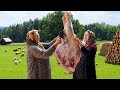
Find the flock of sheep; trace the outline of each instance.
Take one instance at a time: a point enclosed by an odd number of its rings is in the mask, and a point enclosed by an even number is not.
[[[25,50],[21,50],[21,49],[23,49],[23,48],[18,48],[13,50],[15,52],[15,55],[19,55],[20,54],[20,57],[23,57],[25,55]],[[22,63],[21,59],[20,60],[17,59],[17,57],[15,57],[13,58],[13,61],[15,65],[18,65],[19,63]],[[21,51],[19,52],[20,49]],[[24,47],[25,48],[25,47]]]
[[[13,51],[15,54],[16,55],[20,55],[20,57],[26,56],[25,55],[25,50],[22,49],[25,48],[25,47],[22,48],[18,48],[13,50]],[[13,58],[13,62],[15,65],[19,65],[17,64],[22,63],[22,62],[21,58],[19,61],[18,58],[16,56]],[[7,50],[4,51],[7,52]]]
[[[17,59],[17,57],[14,57],[13,61],[15,65],[19,65],[17,64],[22,63],[22,61]]]

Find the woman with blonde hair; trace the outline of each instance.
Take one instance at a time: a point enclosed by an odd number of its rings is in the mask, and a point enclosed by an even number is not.
[[[28,79],[51,79],[51,72],[49,60],[49,56],[51,56],[55,50],[57,46],[61,41],[62,40],[58,37],[54,39],[49,43],[41,43],[40,40],[40,36],[38,32],[38,30],[32,30],[28,32],[26,36],[27,46],[27,61],[28,71],[27,69],[28,73]]]

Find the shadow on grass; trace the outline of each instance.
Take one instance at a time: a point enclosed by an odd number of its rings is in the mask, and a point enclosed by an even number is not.
[[[120,63],[112,62],[104,62],[108,64],[120,66]]]

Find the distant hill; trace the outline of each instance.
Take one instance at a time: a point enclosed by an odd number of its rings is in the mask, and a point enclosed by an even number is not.
[[[6,27],[1,26],[0,25],[0,30],[2,30]]]

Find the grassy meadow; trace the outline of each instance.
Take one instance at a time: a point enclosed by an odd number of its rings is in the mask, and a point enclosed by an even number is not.
[[[17,55],[14,53],[16,52],[12,51],[18,48],[22,48],[24,49],[19,49],[18,52],[21,52],[22,50],[26,50],[26,46],[22,45],[18,44],[20,45],[15,45],[11,44],[13,45],[0,45],[0,79],[22,79],[27,78],[27,74],[26,71],[27,73],[26,68],[27,70],[26,63],[26,56],[25,58],[26,54],[25,52],[25,56],[21,57],[21,54]],[[19,61],[21,58],[22,63],[21,63],[17,65],[13,63],[13,59],[16,57]],[[8,50],[7,51],[7,52],[4,51]]]
[[[0,45],[0,79],[27,79],[27,66],[26,53],[25,51],[25,55],[21,57],[21,53],[17,55],[14,53],[16,52],[12,51],[18,48],[22,48],[17,51],[17,52],[21,52],[23,50],[27,51],[26,50],[26,46],[23,42],[23,44],[19,43],[18,45],[18,43],[16,44],[14,43],[10,45]],[[103,56],[98,55],[99,52],[101,47],[104,42],[108,42],[106,41],[98,41],[97,44],[98,44],[97,47],[98,48],[96,56],[95,61],[97,65],[96,66],[97,79],[120,79],[120,65],[116,65],[103,62],[105,61],[105,57]],[[52,79],[72,79],[72,74],[66,74],[64,68],[57,64],[56,58],[54,57],[54,53],[50,58],[51,69]],[[16,65],[13,61],[13,57],[14,59],[15,57],[19,60],[20,60],[22,61],[23,62]]]

